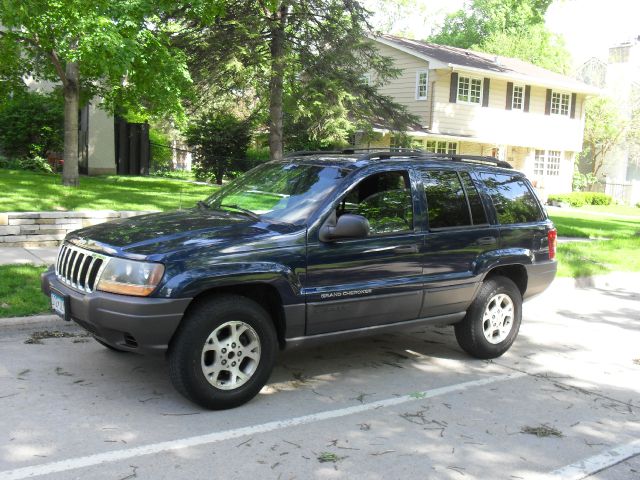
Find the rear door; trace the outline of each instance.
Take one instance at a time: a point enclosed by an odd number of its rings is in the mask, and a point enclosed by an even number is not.
[[[428,317],[458,313],[466,310],[473,298],[479,285],[479,279],[475,272],[475,266],[479,258],[498,247],[499,232],[496,226],[489,223],[487,213],[476,185],[468,171],[433,167],[421,171],[422,186],[427,206],[427,232],[425,238],[424,273],[426,282],[425,287],[425,297],[420,317]]]
[[[323,242],[318,239],[317,232],[311,232],[308,247],[308,262],[305,289],[307,296],[307,335],[311,335],[366,327],[408,320],[417,318],[422,304],[422,261],[424,231],[420,230],[416,216],[417,200],[411,187],[412,183],[409,171],[405,169],[394,169],[370,174],[361,179],[356,185],[337,200],[331,213],[337,217],[345,213],[359,214],[368,219],[371,227],[370,235],[366,238]]]

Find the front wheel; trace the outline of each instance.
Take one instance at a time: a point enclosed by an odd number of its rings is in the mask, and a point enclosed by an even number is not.
[[[232,295],[213,298],[198,305],[187,314],[169,349],[169,370],[172,383],[179,392],[198,405],[210,409],[224,409],[239,406],[254,397],[266,383],[273,368],[277,350],[277,338],[273,324],[267,312],[257,303],[244,297]]]
[[[460,347],[472,356],[483,359],[497,358],[506,352],[511,346],[517,336],[521,324],[522,296],[518,288],[513,281],[508,278],[500,276],[493,276],[485,281],[462,321],[455,325],[455,334]]]

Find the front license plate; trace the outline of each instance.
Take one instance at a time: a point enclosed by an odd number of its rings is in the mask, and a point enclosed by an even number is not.
[[[52,310],[60,316],[67,321],[69,320],[69,302],[67,297],[57,292],[51,291],[51,304]]]

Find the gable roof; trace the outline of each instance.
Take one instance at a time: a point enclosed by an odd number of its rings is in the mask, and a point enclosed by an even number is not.
[[[499,77],[544,86],[572,90],[570,91],[590,94],[601,94],[600,90],[570,77],[559,74],[516,58],[506,57],[448,46],[418,41],[391,35],[372,36],[373,40],[425,60],[433,64],[432,68],[450,68],[455,70],[487,75],[491,77]]]

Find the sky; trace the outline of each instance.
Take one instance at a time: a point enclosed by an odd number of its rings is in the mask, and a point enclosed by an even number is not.
[[[567,47],[571,53],[576,67],[592,57],[597,57],[606,60],[609,46],[640,36],[640,0],[555,0],[547,12],[546,23],[550,30],[563,36]],[[465,0],[417,0],[413,2],[381,2],[377,0],[365,0],[365,4],[376,13],[373,20],[375,25],[390,33],[409,36],[418,39],[423,39],[429,35],[433,26],[442,21],[446,15],[462,7]],[[417,8],[402,8],[405,3],[417,4]]]

